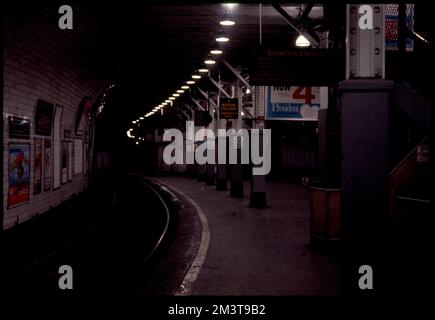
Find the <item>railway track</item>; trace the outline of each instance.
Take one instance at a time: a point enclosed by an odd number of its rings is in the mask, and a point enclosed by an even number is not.
[[[68,290],[59,290],[58,281],[60,277],[59,266],[68,265],[72,267],[74,288],[69,294],[113,294],[121,292],[132,293],[140,289],[141,281],[146,275],[147,269],[168,241],[175,219],[174,207],[169,196],[156,185],[138,176],[129,176],[122,182],[124,187],[117,190],[113,203],[102,203],[89,197],[82,204],[72,203],[73,210],[83,210],[77,213],[77,219],[82,219],[81,223],[86,223],[88,227],[82,227],[80,221],[74,221],[74,213],[69,213],[69,220],[65,224],[72,223],[80,232],[74,233],[74,230],[67,230],[69,237],[54,237],[61,232],[51,232],[60,225],[51,226],[50,231],[39,235],[43,237],[53,237],[40,243],[50,244],[48,249],[40,248],[41,253],[30,252],[33,256],[32,260],[21,255],[30,253],[9,252],[8,260],[9,274],[7,287],[9,292],[14,290],[18,295],[24,292],[39,294],[68,294]],[[90,224],[85,220],[87,216],[95,223]],[[53,246],[60,238],[62,242]],[[30,241],[34,234],[28,236]]]

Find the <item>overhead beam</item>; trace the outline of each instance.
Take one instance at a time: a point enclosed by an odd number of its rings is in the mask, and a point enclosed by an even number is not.
[[[311,33],[300,29],[297,25],[297,21],[290,16],[279,4],[275,3],[271,3],[271,5],[282,17],[293,29],[301,35],[305,37],[311,44],[317,47],[320,45],[319,41],[312,36]]]
[[[209,77],[210,81],[219,89],[219,91],[223,93],[227,98],[231,98],[231,94],[230,96],[210,75]]]
[[[213,107],[217,107],[217,105],[210,96],[201,89],[202,88],[197,87],[198,90],[204,97],[206,99],[212,103]]]
[[[243,83],[249,88],[251,89],[251,87],[249,83],[243,78],[239,72],[232,67],[232,66],[227,60],[223,59],[223,61],[222,61],[227,68]]]
[[[206,109],[202,107],[200,103],[191,96],[190,97],[190,98],[200,110],[204,111]]]
[[[310,13],[314,6],[314,3],[310,3],[308,4],[307,4],[302,14],[299,19],[299,21],[303,21],[302,22],[307,19]]]
[[[186,119],[190,120],[192,118],[183,110],[181,110],[181,112],[186,118]]]

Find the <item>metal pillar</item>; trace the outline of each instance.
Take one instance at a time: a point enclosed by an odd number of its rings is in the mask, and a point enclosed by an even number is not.
[[[206,185],[214,185],[215,183],[215,164],[211,163],[206,163]],[[208,92],[206,94],[203,92],[207,98],[207,108],[210,115],[212,119],[213,120],[209,123],[208,128],[213,130],[215,136],[216,136],[215,127],[215,121],[213,112],[213,108],[210,105],[211,102],[214,106],[215,105],[211,98]],[[207,137],[207,139],[208,147],[207,152],[213,150],[211,149],[217,147],[215,146],[216,142],[214,137],[212,142],[210,141],[211,137]],[[216,149],[212,151],[215,152]]]
[[[388,212],[389,146],[388,130],[389,120],[389,92],[393,86],[393,82],[384,80],[384,22],[383,5],[373,4],[373,29],[360,29],[358,23],[359,17],[358,10],[360,5],[347,5],[347,80],[340,83],[338,89],[338,102],[341,113],[341,182],[342,186],[341,203],[341,230],[345,257],[342,271],[343,289],[348,293],[366,293],[372,290],[360,290],[358,283],[361,276],[358,271],[362,265],[371,265],[375,279],[381,279],[379,258],[382,254],[382,235],[385,231]],[[379,288],[379,280],[376,287]]]
[[[243,166],[241,162],[241,147],[239,143],[235,146],[230,142],[230,148],[235,147],[237,148],[237,160],[238,158],[237,164],[230,164],[230,197],[244,197],[243,186]],[[233,128],[237,131],[242,128],[242,120],[241,116],[242,102],[242,91],[240,87],[239,80],[237,80],[234,89],[234,96],[238,98],[238,119],[234,121]],[[242,143],[246,144],[246,141],[242,141]]]
[[[221,163],[217,162],[216,169],[216,189],[219,191],[227,191],[227,160],[225,163]],[[219,89],[218,94],[218,106],[216,111],[217,113],[217,123],[218,129],[226,129],[227,121],[226,119],[220,119],[220,96],[221,92]],[[227,145],[227,140],[226,136],[217,136],[217,144]],[[218,150],[218,160],[219,158],[219,150],[217,146],[216,146],[215,150]],[[218,87],[220,87],[220,76],[219,81]]]
[[[373,16],[373,29],[361,29],[359,25],[359,17],[360,19],[359,8],[361,5],[355,4],[347,5],[347,30],[346,37],[347,41],[346,52],[346,79],[359,78],[385,78],[385,34],[384,30],[385,20],[384,12],[382,4],[372,4],[368,6],[372,8]]]
[[[255,208],[263,208],[267,207],[266,192],[266,184],[265,175],[252,175],[251,184],[250,202],[249,206]],[[254,97],[253,101],[254,105],[254,121],[253,128],[262,130],[264,127],[264,119],[265,101],[264,97],[265,91],[265,87],[261,86],[256,86],[254,92],[253,91]],[[260,146],[260,150],[264,151],[262,131],[261,130],[258,139]],[[251,133],[251,144],[254,139],[253,135]]]

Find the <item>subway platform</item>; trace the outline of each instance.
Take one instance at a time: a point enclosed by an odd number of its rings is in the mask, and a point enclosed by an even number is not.
[[[249,208],[249,182],[244,183],[245,198],[232,198],[227,191],[217,191],[215,186],[208,186],[194,179],[182,177],[161,177],[154,180],[167,187],[176,194],[189,200],[201,218],[203,223],[201,242],[199,250],[200,259],[193,274],[186,274],[190,278],[185,288],[181,287],[179,294],[204,295],[336,295],[339,291],[339,275],[337,263],[330,255],[324,255],[309,246],[309,223],[310,219],[309,200],[309,190],[300,185],[277,182],[267,183],[267,201],[269,206],[264,209]]]

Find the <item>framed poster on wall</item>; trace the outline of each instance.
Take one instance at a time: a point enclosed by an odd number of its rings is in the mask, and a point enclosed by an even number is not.
[[[82,136],[85,130],[85,127],[88,121],[92,106],[92,101],[91,97],[87,96],[80,102],[80,103],[77,115],[76,122],[75,132],[77,136]]]
[[[13,116],[9,116],[9,138],[22,139],[29,139],[30,137],[30,121],[31,120],[20,117]]]
[[[82,174],[83,172],[83,141],[80,139],[74,139],[74,175]]]
[[[68,142],[66,141],[62,141],[61,158],[61,183],[63,184],[67,183],[68,179]]]
[[[43,164],[44,172],[44,191],[48,191],[52,189],[52,153],[51,140],[49,139],[44,139],[44,155],[43,159],[44,165]]]
[[[73,150],[73,145],[72,141],[68,141],[68,181],[72,181],[73,177],[73,159],[74,155]]]
[[[53,104],[47,102],[39,99],[36,107],[35,120],[35,134],[47,136],[51,136],[53,113],[54,108]]]
[[[327,108],[328,87],[289,86],[270,86],[266,88],[266,93],[265,97],[266,101],[266,120],[282,120],[305,121],[318,121],[318,110],[321,109]]]
[[[60,187],[61,183],[61,123],[63,107],[56,105],[54,118],[53,133],[53,188],[56,189]]]
[[[11,143],[9,146],[9,182],[8,197],[7,208],[9,209],[28,202],[29,201],[30,183],[30,144],[26,143],[20,144]]]
[[[42,153],[43,148],[42,145],[42,139],[38,138],[34,138],[34,169],[33,194],[36,195],[41,193],[42,189]]]

